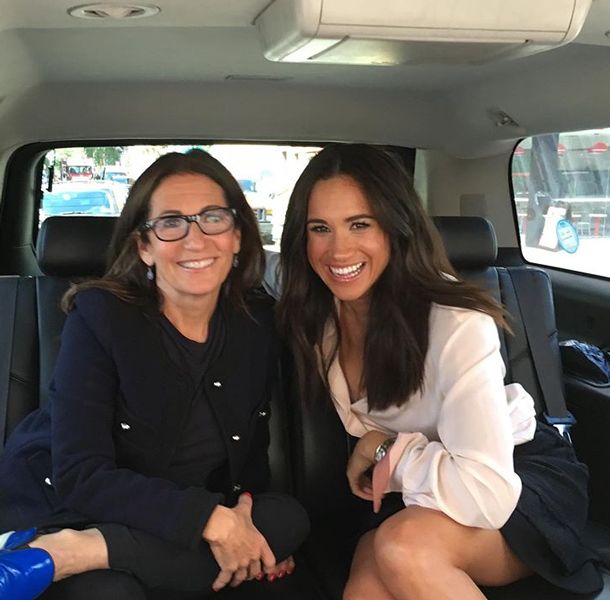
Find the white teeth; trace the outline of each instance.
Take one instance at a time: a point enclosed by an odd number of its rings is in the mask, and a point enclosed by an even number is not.
[[[364,265],[364,262],[353,265],[345,267],[329,267],[332,274],[338,276],[346,276],[353,275],[360,271]]]
[[[197,269],[204,268],[210,266],[214,261],[213,257],[209,259],[202,260],[196,261],[187,261],[179,263],[183,268]]]

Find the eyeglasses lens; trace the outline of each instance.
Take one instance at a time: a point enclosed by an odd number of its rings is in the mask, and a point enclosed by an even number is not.
[[[180,215],[163,217],[154,222],[153,229],[155,235],[162,241],[177,241],[187,236],[190,228],[190,223],[195,222],[201,231],[208,235],[216,235],[226,232],[234,226],[234,217],[231,210],[222,208],[217,208],[203,211],[197,215],[185,216],[187,215]]]

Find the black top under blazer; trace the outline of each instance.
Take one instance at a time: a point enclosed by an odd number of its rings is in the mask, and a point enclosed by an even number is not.
[[[272,304],[267,296],[248,301],[249,315],[222,302],[226,331],[224,347],[204,378],[205,392],[217,419],[208,426],[220,429],[227,448],[229,471],[224,495],[198,487],[184,487],[172,481],[169,467],[189,413],[196,389],[182,366],[174,363],[166,352],[156,316],[101,289],[81,290],[66,320],[50,392],[50,403],[28,416],[12,434],[0,463],[0,510],[19,527],[54,514],[77,513],[90,522],[115,522],[146,531],[163,539],[191,548],[197,547],[208,518],[218,503],[233,505],[240,490],[264,491],[269,481],[268,444],[269,399],[277,367],[277,340],[274,332]]]

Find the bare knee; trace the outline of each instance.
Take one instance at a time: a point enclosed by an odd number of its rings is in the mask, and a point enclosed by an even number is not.
[[[442,546],[438,544],[436,535],[423,523],[416,520],[405,519],[399,522],[389,520],[385,522],[378,528],[374,540],[375,561],[380,572],[385,576],[400,575],[404,577],[421,579],[433,575],[442,560],[443,553]]]

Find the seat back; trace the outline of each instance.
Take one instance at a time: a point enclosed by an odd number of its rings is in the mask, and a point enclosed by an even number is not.
[[[65,316],[60,307],[61,299],[72,283],[83,279],[104,275],[107,253],[117,219],[113,217],[84,217],[80,216],[68,217],[55,216],[48,218],[42,223],[37,242],[37,257],[40,268],[44,275],[36,279],[37,316],[39,339],[40,372],[38,392],[41,406],[46,404],[52,375],[59,348]]]
[[[538,300],[539,315],[548,339],[558,373],[561,373],[561,367],[550,278],[542,269],[526,267],[496,267],[497,247],[495,233],[491,224],[486,219],[479,217],[435,217],[434,222],[441,235],[451,263],[463,279],[477,283],[488,291],[493,297],[504,305],[509,315],[508,320],[512,333],[499,328],[502,355],[506,368],[505,383],[518,382],[532,395],[538,414],[544,411],[544,401],[538,380],[521,315],[516,291],[510,275],[512,271],[527,269],[530,274],[530,284],[535,287],[535,294]]]
[[[36,312],[35,279],[30,277],[6,276],[0,278],[0,302],[3,307],[0,328],[0,452],[8,435],[24,417],[38,406],[38,336],[35,316]]]
[[[5,300],[12,298],[12,314],[6,316],[0,342],[0,448],[17,424],[28,414],[46,402],[47,392],[59,346],[59,340],[65,316],[59,308],[60,300],[72,280],[101,274],[105,267],[105,257],[116,218],[64,217],[49,217],[42,224],[37,243],[38,261],[44,276],[38,277],[0,276],[0,299]]]

